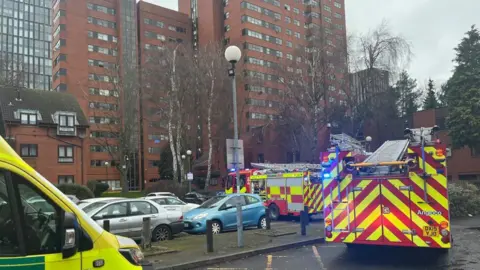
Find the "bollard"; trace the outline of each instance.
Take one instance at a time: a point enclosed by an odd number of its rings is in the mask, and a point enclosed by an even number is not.
[[[304,211],[306,214],[306,221],[305,219],[306,225],[309,225],[310,220],[309,219],[309,213],[308,215],[309,211],[309,207],[308,206],[304,206]]]
[[[141,245],[143,249],[152,247],[151,246],[152,233],[151,230],[151,221],[150,217],[145,217],[143,218],[142,229],[142,234]]]
[[[213,236],[212,225],[213,221],[211,220],[207,220],[206,223],[206,228],[207,226],[206,232],[207,250],[208,254],[209,253],[213,252],[214,248],[213,247]]]
[[[237,202],[236,209],[237,207],[237,246],[240,248],[244,246],[243,231],[243,221],[242,210],[242,206],[240,202]]]
[[[302,236],[305,236],[306,234],[306,221],[305,217],[307,213],[306,213],[303,211],[301,211],[300,214],[301,233]]]
[[[103,220],[103,227],[105,231],[110,232],[110,222],[107,218],[106,220]]]
[[[268,207],[265,211],[266,219],[266,229],[269,230],[271,229],[271,223],[270,214],[270,210]]]

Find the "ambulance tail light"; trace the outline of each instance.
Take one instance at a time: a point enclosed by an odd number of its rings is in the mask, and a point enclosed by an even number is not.
[[[441,239],[442,242],[446,244],[446,243],[450,243],[451,235],[450,237],[450,232],[446,229],[441,229],[440,233],[441,233],[442,238]]]
[[[330,218],[326,218],[328,219],[325,219],[325,224],[327,227],[331,225],[332,224],[332,220]]]

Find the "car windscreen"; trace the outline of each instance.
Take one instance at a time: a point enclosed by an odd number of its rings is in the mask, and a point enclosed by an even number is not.
[[[212,208],[218,206],[218,204],[221,200],[225,198],[227,196],[215,196],[206,201],[198,207],[201,208]]]

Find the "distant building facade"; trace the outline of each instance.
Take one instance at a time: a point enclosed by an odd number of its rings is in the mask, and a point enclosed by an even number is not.
[[[88,167],[88,148],[85,143],[88,126],[88,122],[75,97],[69,94],[49,91],[43,91],[8,88],[0,88],[0,135],[7,140],[23,159],[45,177],[55,184],[71,183],[86,184],[85,177]]]

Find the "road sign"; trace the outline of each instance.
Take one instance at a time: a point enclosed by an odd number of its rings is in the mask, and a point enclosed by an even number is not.
[[[193,178],[193,173],[189,172],[188,174],[187,172],[187,179],[188,181],[192,181],[194,177]]]
[[[234,168],[234,140],[232,139],[228,139],[226,140],[227,160],[227,168],[230,169]],[[237,168],[242,169],[246,168],[245,167],[244,160],[244,153],[243,140],[238,140],[238,155]]]

